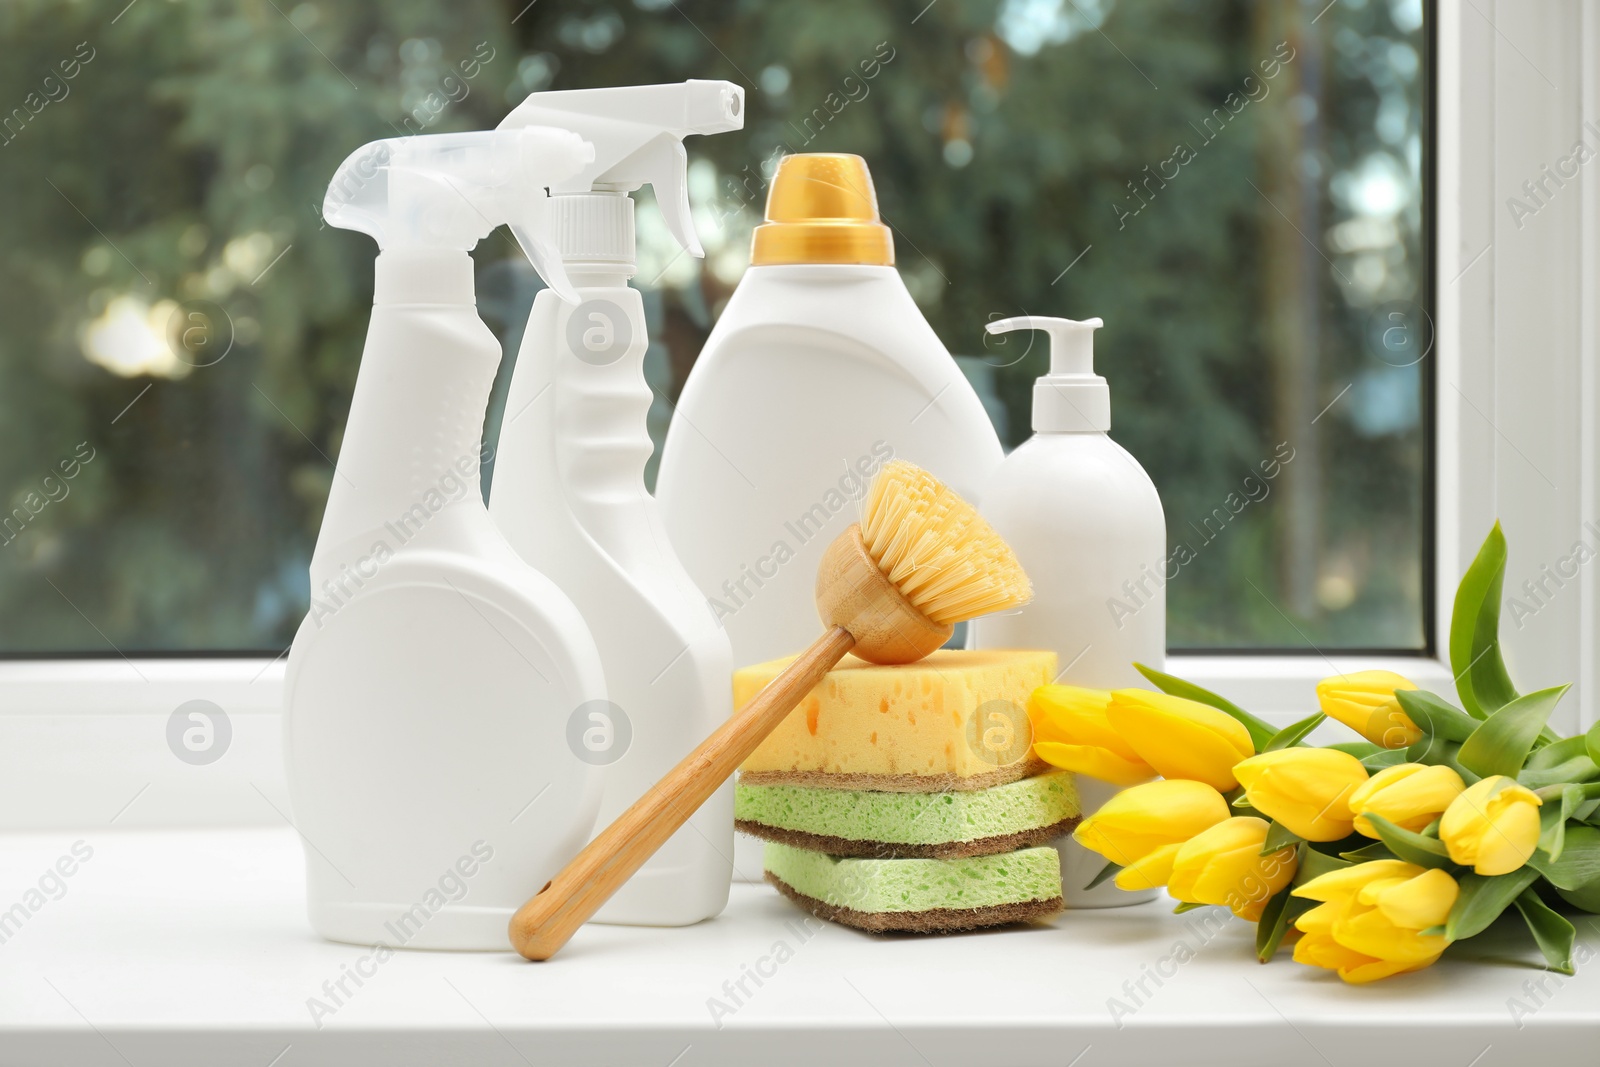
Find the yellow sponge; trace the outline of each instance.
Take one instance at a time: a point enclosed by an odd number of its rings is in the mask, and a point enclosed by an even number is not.
[[[940,650],[916,663],[890,666],[872,664],[850,656],[834,668],[742,765],[741,781],[750,784],[793,784],[850,789],[925,791],[981,789],[1011,781],[1043,769],[1030,755],[1026,706],[1033,689],[1053,681],[1058,659],[1052,651]],[[739,669],[734,676],[734,704],[741,707],[791,662],[792,657]]]

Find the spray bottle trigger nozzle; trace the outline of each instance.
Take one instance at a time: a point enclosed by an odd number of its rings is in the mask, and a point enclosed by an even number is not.
[[[666,133],[656,138],[637,152],[631,160],[654,190],[659,209],[670,233],[682,248],[697,258],[704,258],[704,251],[694,228],[685,178],[687,170],[687,154],[684,144],[674,134]]]
[[[538,235],[537,231],[515,224],[510,227],[515,238],[537,273],[562,300],[574,306],[580,303],[581,299],[567,272],[561,255],[553,242]]]
[[[573,132],[594,147],[587,165],[549,185],[551,195],[630,192],[647,183],[653,186],[664,223],[680,247],[697,257],[705,255],[692,223],[687,188],[687,154],[682,143],[686,136],[715,134],[743,128],[745,119],[744,90],[733,82],[693,80],[677,83],[532,93],[503,120],[499,127],[552,126]]]

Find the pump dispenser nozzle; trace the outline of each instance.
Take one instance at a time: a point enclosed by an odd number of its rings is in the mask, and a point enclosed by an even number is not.
[[[1095,374],[1093,364],[1093,333],[1104,325],[1100,318],[1079,321],[1056,317],[1020,316],[987,323],[986,331],[991,334],[1030,329],[1046,332],[1050,345],[1050,373],[1037,379],[1034,392],[1032,427],[1037,432],[1108,431],[1110,426],[1109,390],[1105,379]]]

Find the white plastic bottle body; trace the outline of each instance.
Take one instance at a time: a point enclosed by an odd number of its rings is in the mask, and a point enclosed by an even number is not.
[[[506,949],[509,916],[581,847],[592,827],[599,796],[596,770],[574,756],[564,740],[572,711],[605,695],[599,659],[576,607],[555,585],[520,561],[492,526],[478,490],[479,428],[499,356],[498,344],[471,304],[471,262],[463,253],[386,253],[378,259],[378,292],[343,447],[311,568],[313,603],[291,649],[285,693],[285,754],[295,825],[306,847],[308,912],[314,929],[331,940],[414,948]],[[442,287],[453,295],[429,304],[419,299]]]
[[[969,648],[1038,648],[1056,651],[1063,670],[1056,682],[1100,690],[1147,685],[1132,663],[1162,668],[1165,652],[1165,519],[1155,485],[1130,454],[1102,432],[1040,432],[1009,455],[993,477],[981,507],[983,515],[1014,550],[1034,585],[1034,601],[1017,612],[984,617],[969,624]],[[1056,843],[1062,854],[1064,889],[1070,907],[1120,906],[1150,899],[1155,893],[1128,893],[1107,882],[1086,893],[1082,888],[1103,868],[1104,860],[1067,838]],[[1090,813],[1114,793],[1116,787],[1079,776],[1078,784],[1085,813]]]
[[[1038,433],[1008,456],[991,480],[979,510],[1013,548],[1035,587],[1034,601],[1018,611],[980,618],[969,625],[969,645],[976,648],[1041,648],[1055,651],[1063,668],[1059,683],[1104,689],[1147,685],[1132,664],[1137,661],[1160,669],[1165,653],[1165,519],[1154,483],[1128,452],[1102,432]]]
[[[645,424],[652,393],[642,373],[647,336],[641,298],[619,275],[603,286],[575,272],[581,303],[574,309],[547,290],[536,297],[508,396],[489,510],[511,543],[527,560],[556,579],[590,621],[604,666],[611,707],[593,721],[594,759],[605,767],[598,832],[621,814],[729,716],[731,660],[727,639],[672,550],[655,499],[645,490],[644,469],[652,448]],[[713,917],[725,908],[731,879],[732,786],[724,786],[595,915],[598,922],[669,926],[685,925]]]
[[[784,263],[749,268],[708,339],[682,391],[664,446],[657,490],[672,543],[730,637],[736,667],[796,653],[818,636],[815,588],[817,562],[827,544],[859,517],[861,496],[876,471],[892,457],[923,465],[968,500],[978,501],[1003,454],[996,433],[974,390],[918,310],[893,266]]]

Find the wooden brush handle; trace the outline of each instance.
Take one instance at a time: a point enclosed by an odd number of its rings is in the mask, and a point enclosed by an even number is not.
[[[514,915],[509,930],[512,946],[525,958],[538,961],[549,959],[699,808],[857,642],[849,631],[835,625],[611,824]]]

